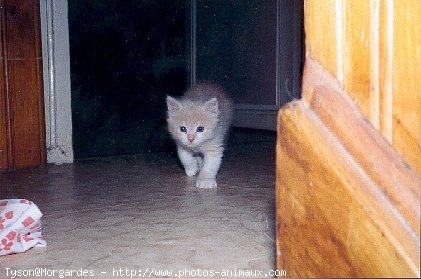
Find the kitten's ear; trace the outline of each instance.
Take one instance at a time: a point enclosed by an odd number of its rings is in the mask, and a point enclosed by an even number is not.
[[[169,96],[167,96],[167,106],[169,114],[172,114],[178,111],[182,108],[182,104],[180,102],[173,98]]]
[[[212,98],[204,104],[204,107],[205,111],[210,112],[214,114],[218,114],[219,113],[218,102],[217,98]]]

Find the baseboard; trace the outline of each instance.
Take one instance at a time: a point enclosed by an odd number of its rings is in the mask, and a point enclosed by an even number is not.
[[[269,130],[276,131],[277,124],[277,117],[278,109],[256,109],[236,108],[233,123],[233,127],[241,127],[248,128]]]

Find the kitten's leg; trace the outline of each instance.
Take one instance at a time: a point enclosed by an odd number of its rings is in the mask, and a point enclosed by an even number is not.
[[[223,149],[222,147],[215,150],[204,152],[203,165],[196,181],[196,187],[201,188],[213,188],[217,187],[216,176],[218,172],[222,159]]]
[[[185,169],[185,172],[187,176],[194,176],[198,171],[199,170],[197,158],[193,157],[193,153],[183,148],[178,146],[177,152],[181,162]]]
[[[196,156],[196,157],[198,164],[198,168],[199,170],[202,169],[203,163],[203,158],[200,154],[199,156]]]

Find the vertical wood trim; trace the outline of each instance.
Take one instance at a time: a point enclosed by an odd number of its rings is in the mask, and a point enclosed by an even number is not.
[[[1,58],[0,65],[0,122],[0,169],[8,169],[8,145],[7,112],[6,90],[5,75],[6,74],[5,67],[5,61],[4,52],[3,45],[4,47],[3,40],[3,34],[2,30],[4,29],[3,24],[4,26],[3,15],[3,8],[0,11],[0,54]],[[0,7],[3,7],[3,0],[0,0]]]
[[[11,102],[12,102],[10,93],[9,88],[8,61],[8,51],[6,41],[6,24],[5,5],[5,1],[3,0],[0,2],[1,4],[0,14],[1,20],[1,28],[0,33],[2,48],[2,52],[1,54],[3,58],[3,75],[1,78],[3,79],[4,87],[3,87],[5,98],[5,111],[6,133],[6,144],[7,160],[7,164],[6,169],[10,168],[14,166],[13,149],[12,132],[12,128]]]
[[[2,22],[1,21],[1,11],[0,14],[0,120],[0,170],[7,169],[8,165],[8,151],[7,153],[8,146],[7,141],[6,110],[5,81],[4,77],[5,73],[4,64],[4,59],[1,40],[2,36],[1,35]],[[0,0],[0,5],[2,5],[2,1]]]
[[[338,16],[336,13],[337,0],[324,0],[322,1],[305,1],[304,6],[304,18],[306,52],[313,58],[317,60],[324,65],[332,75],[337,76],[337,26],[336,19]]]
[[[46,149],[46,137],[45,114],[43,76],[42,51],[41,34],[40,1],[34,1],[33,4],[35,32],[34,37],[35,60],[36,68],[35,72],[36,76],[38,99],[37,97],[38,107],[39,138],[40,148],[39,154],[40,158],[40,164],[45,164],[47,160]]]
[[[381,117],[380,128],[383,135],[390,143],[392,143],[393,125],[393,60],[394,38],[394,12],[393,10],[394,0],[387,0],[384,7],[386,10],[384,15],[385,17],[385,42],[382,44],[385,49],[384,75],[383,82],[383,95],[381,99]]]
[[[335,0],[336,20],[336,54],[337,52],[336,61],[336,76],[338,80],[342,87],[344,86],[344,35],[343,37],[344,31],[344,9],[346,5],[343,0]]]
[[[395,1],[394,10],[394,34],[393,39],[394,43],[393,52],[393,112],[392,144],[403,156],[406,161],[421,175],[421,0],[407,0],[405,1]]]
[[[379,0],[370,0],[370,116],[370,120],[373,125],[376,129],[379,129],[380,123],[380,82],[379,78],[380,54],[380,46],[379,35],[380,19]]]

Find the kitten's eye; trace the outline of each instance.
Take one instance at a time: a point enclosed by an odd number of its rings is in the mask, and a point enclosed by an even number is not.
[[[198,128],[197,126],[197,132],[203,132],[204,131],[204,127],[203,126],[199,126]]]
[[[181,132],[186,133],[187,131],[186,127],[185,126],[181,126],[180,129]]]

